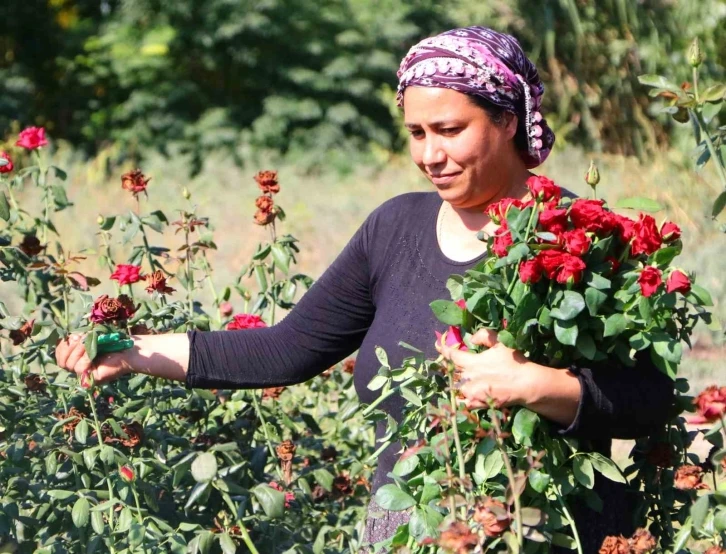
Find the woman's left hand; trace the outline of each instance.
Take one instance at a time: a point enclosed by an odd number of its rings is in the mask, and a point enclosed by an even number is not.
[[[488,406],[491,400],[498,406],[527,405],[530,401],[532,390],[535,386],[539,366],[531,362],[521,353],[498,342],[496,332],[490,329],[483,329],[476,332],[470,339],[473,344],[488,347],[485,351],[478,353],[461,350],[454,347],[439,344],[437,348],[444,357],[452,362],[460,372],[460,389],[469,408],[478,408]]]

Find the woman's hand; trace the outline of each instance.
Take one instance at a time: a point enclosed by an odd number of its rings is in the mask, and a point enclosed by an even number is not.
[[[84,345],[84,335],[74,334],[59,342],[56,348],[55,356],[57,365],[62,368],[76,373],[84,387],[91,377],[96,384],[111,381],[131,372],[131,367],[125,360],[124,352],[117,352],[99,356],[93,361],[89,358]]]
[[[479,408],[488,406],[490,402],[500,406],[522,405],[566,426],[574,420],[580,400],[581,386],[576,376],[567,370],[550,368],[532,362],[521,353],[498,342],[496,332],[489,329],[481,329],[470,338],[473,344],[489,348],[481,353],[470,352],[437,343],[438,351],[461,372],[460,389],[469,408]]]

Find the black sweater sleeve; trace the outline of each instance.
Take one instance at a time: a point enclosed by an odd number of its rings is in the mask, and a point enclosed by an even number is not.
[[[655,433],[667,422],[674,397],[673,381],[653,364],[649,356],[645,354],[636,356],[636,367],[625,367],[619,364],[589,368],[571,368],[578,376],[581,386],[581,396],[576,418],[567,429],[560,431],[563,435],[592,440],[605,439],[633,439]]]
[[[372,321],[375,310],[371,295],[368,256],[368,237],[367,224],[370,218],[357,232],[335,261],[281,322],[268,328],[232,331],[190,332],[190,355],[186,383],[189,388],[256,388],[296,384],[310,379],[358,349]]]

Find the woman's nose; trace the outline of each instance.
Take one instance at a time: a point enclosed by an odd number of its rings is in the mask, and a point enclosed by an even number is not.
[[[446,161],[446,155],[439,141],[434,137],[431,138],[427,138],[424,149],[422,161],[424,165],[438,165]]]

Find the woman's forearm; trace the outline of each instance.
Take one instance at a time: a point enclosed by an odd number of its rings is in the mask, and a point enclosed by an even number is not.
[[[185,333],[174,333],[176,334],[152,335],[135,335],[131,337],[134,343],[132,348],[109,356],[118,356],[125,369],[130,372],[142,373],[158,377],[183,381],[186,379],[189,357],[189,339]]]
[[[556,369],[528,362],[531,378],[528,397],[524,403],[527,408],[566,427],[570,426],[576,416],[581,396],[581,385],[577,376],[567,369]]]

